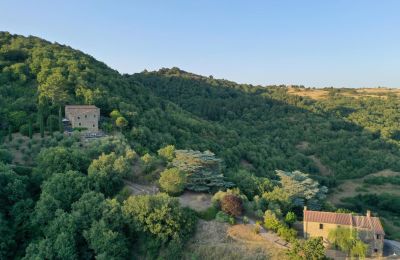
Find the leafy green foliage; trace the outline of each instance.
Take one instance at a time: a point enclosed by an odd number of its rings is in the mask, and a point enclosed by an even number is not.
[[[183,192],[184,189],[187,182],[187,178],[185,173],[176,168],[171,168],[163,171],[160,176],[159,183],[162,189],[166,192],[171,195],[177,195]]]
[[[50,177],[55,173],[63,173],[70,170],[75,170],[83,172],[88,168],[89,161],[85,154],[77,149],[73,149],[64,147],[50,147],[52,148],[42,149],[37,158],[37,162],[38,166],[36,170],[37,174],[46,179]]]
[[[177,198],[172,198],[165,194],[158,194],[156,195],[141,195],[129,197],[124,203],[123,208],[123,213],[127,221],[132,229],[144,232],[149,232],[158,239],[164,242],[175,239],[179,240],[185,238],[193,232],[196,223],[194,213],[186,209],[180,207]]]
[[[325,256],[325,248],[323,244],[323,241],[321,237],[316,237],[318,238],[312,238],[308,239],[305,241],[294,241],[291,248],[287,252],[289,259],[296,260],[320,260],[327,259]]]
[[[171,161],[175,158],[175,146],[173,145],[168,145],[162,148],[161,148],[157,151],[158,155],[165,159],[165,160],[170,162]]]
[[[347,253],[349,253],[353,256],[358,256],[365,257],[367,248],[367,245],[366,245],[359,239],[358,234],[356,230],[342,227],[338,227],[338,228],[331,230],[328,235],[328,239],[333,245],[337,247],[341,250]]]

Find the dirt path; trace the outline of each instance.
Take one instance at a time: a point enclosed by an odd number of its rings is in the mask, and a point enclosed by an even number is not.
[[[130,189],[133,195],[155,194],[159,192],[159,190],[156,186],[152,185],[142,185],[138,184],[128,181],[124,180],[125,185]]]

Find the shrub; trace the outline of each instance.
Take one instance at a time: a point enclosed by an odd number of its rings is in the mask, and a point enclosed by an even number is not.
[[[249,222],[249,220],[247,216],[244,216],[243,218],[243,222],[244,224],[248,224]]]
[[[298,260],[312,260],[327,259],[325,256],[325,246],[324,248],[322,237],[317,237],[319,238],[311,238],[305,241],[299,241],[295,240],[292,244],[292,247],[287,252],[289,259]]]
[[[268,229],[273,230],[271,231],[277,232],[281,225],[281,224],[279,220],[273,212],[269,210],[267,210],[264,215],[264,226]]]
[[[175,146],[171,145],[168,145],[158,150],[158,155],[168,161],[172,161],[174,159],[175,155]]]
[[[207,221],[212,220],[216,218],[216,215],[218,211],[218,208],[214,205],[213,205],[205,210],[197,212],[197,216],[202,219]]]
[[[290,211],[286,214],[285,219],[285,223],[289,225],[289,227],[290,227],[295,223],[297,218],[296,217],[295,213]]]
[[[11,153],[8,150],[4,149],[0,149],[0,161],[1,161],[7,164],[7,163],[11,163],[12,162],[12,158],[13,158]]]
[[[253,228],[253,232],[256,234],[259,234],[261,230],[261,225],[259,221],[257,221]]]
[[[181,172],[178,168],[169,168],[171,169],[164,170],[161,174],[159,181],[161,188],[169,194],[172,195],[177,195],[181,193],[184,189],[187,182],[187,178],[185,173]]]
[[[283,225],[282,225],[278,228],[277,233],[278,235],[288,242],[294,241],[295,240],[297,235],[297,231],[291,228],[289,228]]]
[[[242,202],[240,198],[234,195],[228,194],[223,197],[221,201],[221,209],[226,213],[232,216],[240,216],[242,212],[243,208],[242,206]]]
[[[22,125],[19,129],[19,133],[25,136],[29,136],[29,125],[27,124]]]
[[[225,223],[229,223],[230,219],[230,216],[227,214],[221,211],[218,211],[218,212],[215,217],[215,220],[219,222]]]

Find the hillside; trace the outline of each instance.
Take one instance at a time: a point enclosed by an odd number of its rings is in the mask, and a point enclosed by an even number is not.
[[[227,196],[239,201],[244,213],[255,220],[263,220],[264,213],[274,211],[275,217],[296,216],[301,219],[302,205],[333,211],[341,206],[359,213],[371,209],[392,222],[385,222],[388,236],[396,239],[400,225],[400,198],[396,192],[373,193],[379,187],[397,188],[400,169],[400,101],[395,90],[386,89],[381,91],[340,89],[311,90],[300,87],[272,86],[253,86],[194,74],[175,68],[123,75],[92,57],[70,47],[31,36],[27,37],[0,31],[0,230],[4,236],[0,238],[0,258],[33,259],[92,259],[161,258],[170,259],[183,252],[185,244],[194,233],[197,219],[209,220],[216,219],[220,222],[235,223],[234,217],[221,210],[222,199]],[[92,142],[83,141],[78,132],[69,137],[56,130],[65,104],[93,104],[101,109],[100,128],[109,136]],[[207,194],[209,208],[203,210],[182,208],[177,198],[184,190],[199,191],[195,188],[215,194]],[[157,186],[170,194],[130,196],[132,192],[126,185],[132,182],[151,193],[148,184]],[[278,221],[285,240],[294,242],[297,232],[290,225]],[[183,183],[178,191],[161,184],[163,173],[166,181]],[[350,186],[356,181],[357,192],[346,192],[347,196],[337,196],[339,190]],[[303,180],[301,190],[291,190],[290,183],[298,184]],[[118,126],[115,116],[126,118],[126,124]],[[189,250],[184,257],[196,257]],[[240,189],[220,191],[233,186]],[[204,249],[199,255],[207,253],[208,244]]]

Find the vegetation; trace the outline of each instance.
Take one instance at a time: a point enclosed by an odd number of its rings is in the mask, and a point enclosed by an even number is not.
[[[354,98],[346,94],[352,90],[327,89],[327,98],[318,100],[295,95],[285,86],[253,86],[196,75],[175,68],[124,76],[90,56],[69,47],[30,36],[25,37],[0,31],[0,205],[0,259],[81,259],[178,258],[184,244],[195,228],[196,213],[180,206],[178,200],[166,194],[131,196],[122,190],[125,180],[138,176],[142,179],[157,181],[161,171],[160,186],[167,192],[176,195],[184,188],[191,191],[215,193],[212,207],[203,212],[197,213],[199,217],[233,224],[236,216],[242,213],[260,219],[264,217],[264,225],[294,244],[296,233],[290,228],[304,205],[314,209],[330,208],[325,202],[327,191],[341,180],[361,177],[385,169],[400,171],[399,129],[400,105],[398,97],[392,96]],[[103,130],[117,136],[81,143],[78,133],[71,137],[63,137],[61,121],[64,104],[94,104],[102,110],[100,125]],[[398,195],[364,194],[343,201],[345,207],[355,211],[363,211],[367,208],[376,209],[380,214],[399,215]],[[320,241],[312,240],[294,245],[292,256],[300,252],[304,259],[319,259],[320,253]],[[345,249],[351,254],[361,256],[364,246],[357,240]],[[366,179],[365,182],[396,183],[396,179]],[[27,143],[20,134],[31,137]],[[336,239],[337,245],[342,245],[341,240]]]
[[[305,241],[295,241],[293,244],[292,248],[288,250],[287,254],[289,258],[289,259],[296,260],[320,260],[327,259],[325,256],[325,248],[323,244],[323,241],[321,237],[317,238],[311,238]]]
[[[329,232],[328,239],[334,246],[347,253],[353,257],[365,258],[368,246],[359,239],[357,231],[353,229],[339,227],[334,229]]]
[[[183,192],[187,182],[186,174],[176,168],[171,168],[163,171],[160,176],[159,183],[162,189],[166,192],[171,195],[177,195]]]

